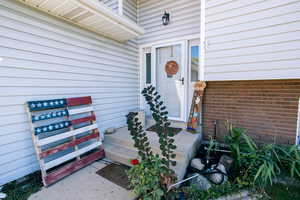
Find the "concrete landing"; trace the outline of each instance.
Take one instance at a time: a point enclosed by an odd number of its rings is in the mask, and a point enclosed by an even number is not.
[[[101,200],[131,200],[135,198],[132,193],[121,187],[96,174],[96,170],[97,171],[107,165],[98,161],[80,170],[60,181],[54,184],[47,188],[44,188],[40,191],[30,196],[28,200]]]
[[[129,160],[133,159],[138,157],[138,152],[134,146],[134,142],[131,138],[130,134],[126,127],[117,129],[115,133],[109,135],[105,135],[104,146],[106,154],[106,157],[117,162],[122,163],[126,165],[130,165]],[[179,127],[184,129],[174,137],[177,148],[175,151],[177,164],[178,165],[173,168],[177,175],[179,180],[183,179],[188,165],[190,161],[194,156],[200,144],[201,138],[201,134],[192,134],[184,130],[185,124],[178,122],[172,122],[172,127]],[[155,132],[147,131],[147,135],[150,141],[152,149],[155,153],[160,153],[158,138],[157,134]],[[154,123],[149,121],[145,127],[149,127]]]

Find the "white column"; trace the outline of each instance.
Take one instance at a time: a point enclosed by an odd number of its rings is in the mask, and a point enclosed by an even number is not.
[[[201,8],[200,25],[200,43],[199,60],[200,58],[199,65],[199,72],[201,72],[197,75],[200,76],[197,78],[201,81],[206,81],[204,80],[205,68],[205,52],[206,48],[205,33],[205,4],[206,0],[201,0]]]

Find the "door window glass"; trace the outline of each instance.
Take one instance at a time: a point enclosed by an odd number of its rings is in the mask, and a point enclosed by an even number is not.
[[[191,50],[190,56],[191,56],[190,60],[191,72],[191,81],[198,81],[199,67],[199,46],[191,46],[190,52]]]

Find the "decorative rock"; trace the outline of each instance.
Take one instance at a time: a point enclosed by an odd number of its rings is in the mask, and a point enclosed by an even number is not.
[[[205,190],[209,190],[207,189],[211,188],[211,184],[210,183],[203,175],[200,175],[190,180],[189,181],[190,185],[195,185],[197,189],[202,191]],[[191,173],[193,174],[189,174],[188,177],[191,177],[197,175],[197,173]]]
[[[226,155],[222,155],[219,161],[219,165],[220,164],[224,165],[225,169],[227,172],[229,171],[233,164],[234,160],[233,158]]]
[[[112,127],[109,128],[108,127],[105,131],[105,134],[112,134],[116,132],[116,129]]]
[[[218,184],[225,183],[228,179],[228,177],[220,173],[215,173],[210,175],[209,174],[209,179],[214,183]],[[220,164],[219,164],[216,169],[218,169],[222,172],[226,174],[226,171],[224,165]],[[217,166],[215,165],[211,166],[213,167]]]
[[[195,159],[192,159],[191,163],[191,167],[195,168],[201,171],[202,170],[203,170],[205,166],[202,162],[201,159],[197,158],[193,158]]]

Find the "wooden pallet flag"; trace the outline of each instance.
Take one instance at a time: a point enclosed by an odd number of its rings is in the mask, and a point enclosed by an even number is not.
[[[32,137],[42,174],[43,182],[45,186],[52,184],[91,163],[96,160],[103,158],[105,154],[96,121],[96,117],[92,105],[92,98],[88,95],[87,97],[83,97],[34,101],[30,101],[26,103],[26,108],[30,121],[32,133]]]
[[[187,131],[195,133],[198,126],[199,121],[200,117],[200,113],[202,102],[204,92],[205,86],[206,88],[206,83],[202,81],[199,81],[195,83],[194,87],[194,91],[191,105],[189,117],[187,125]]]

